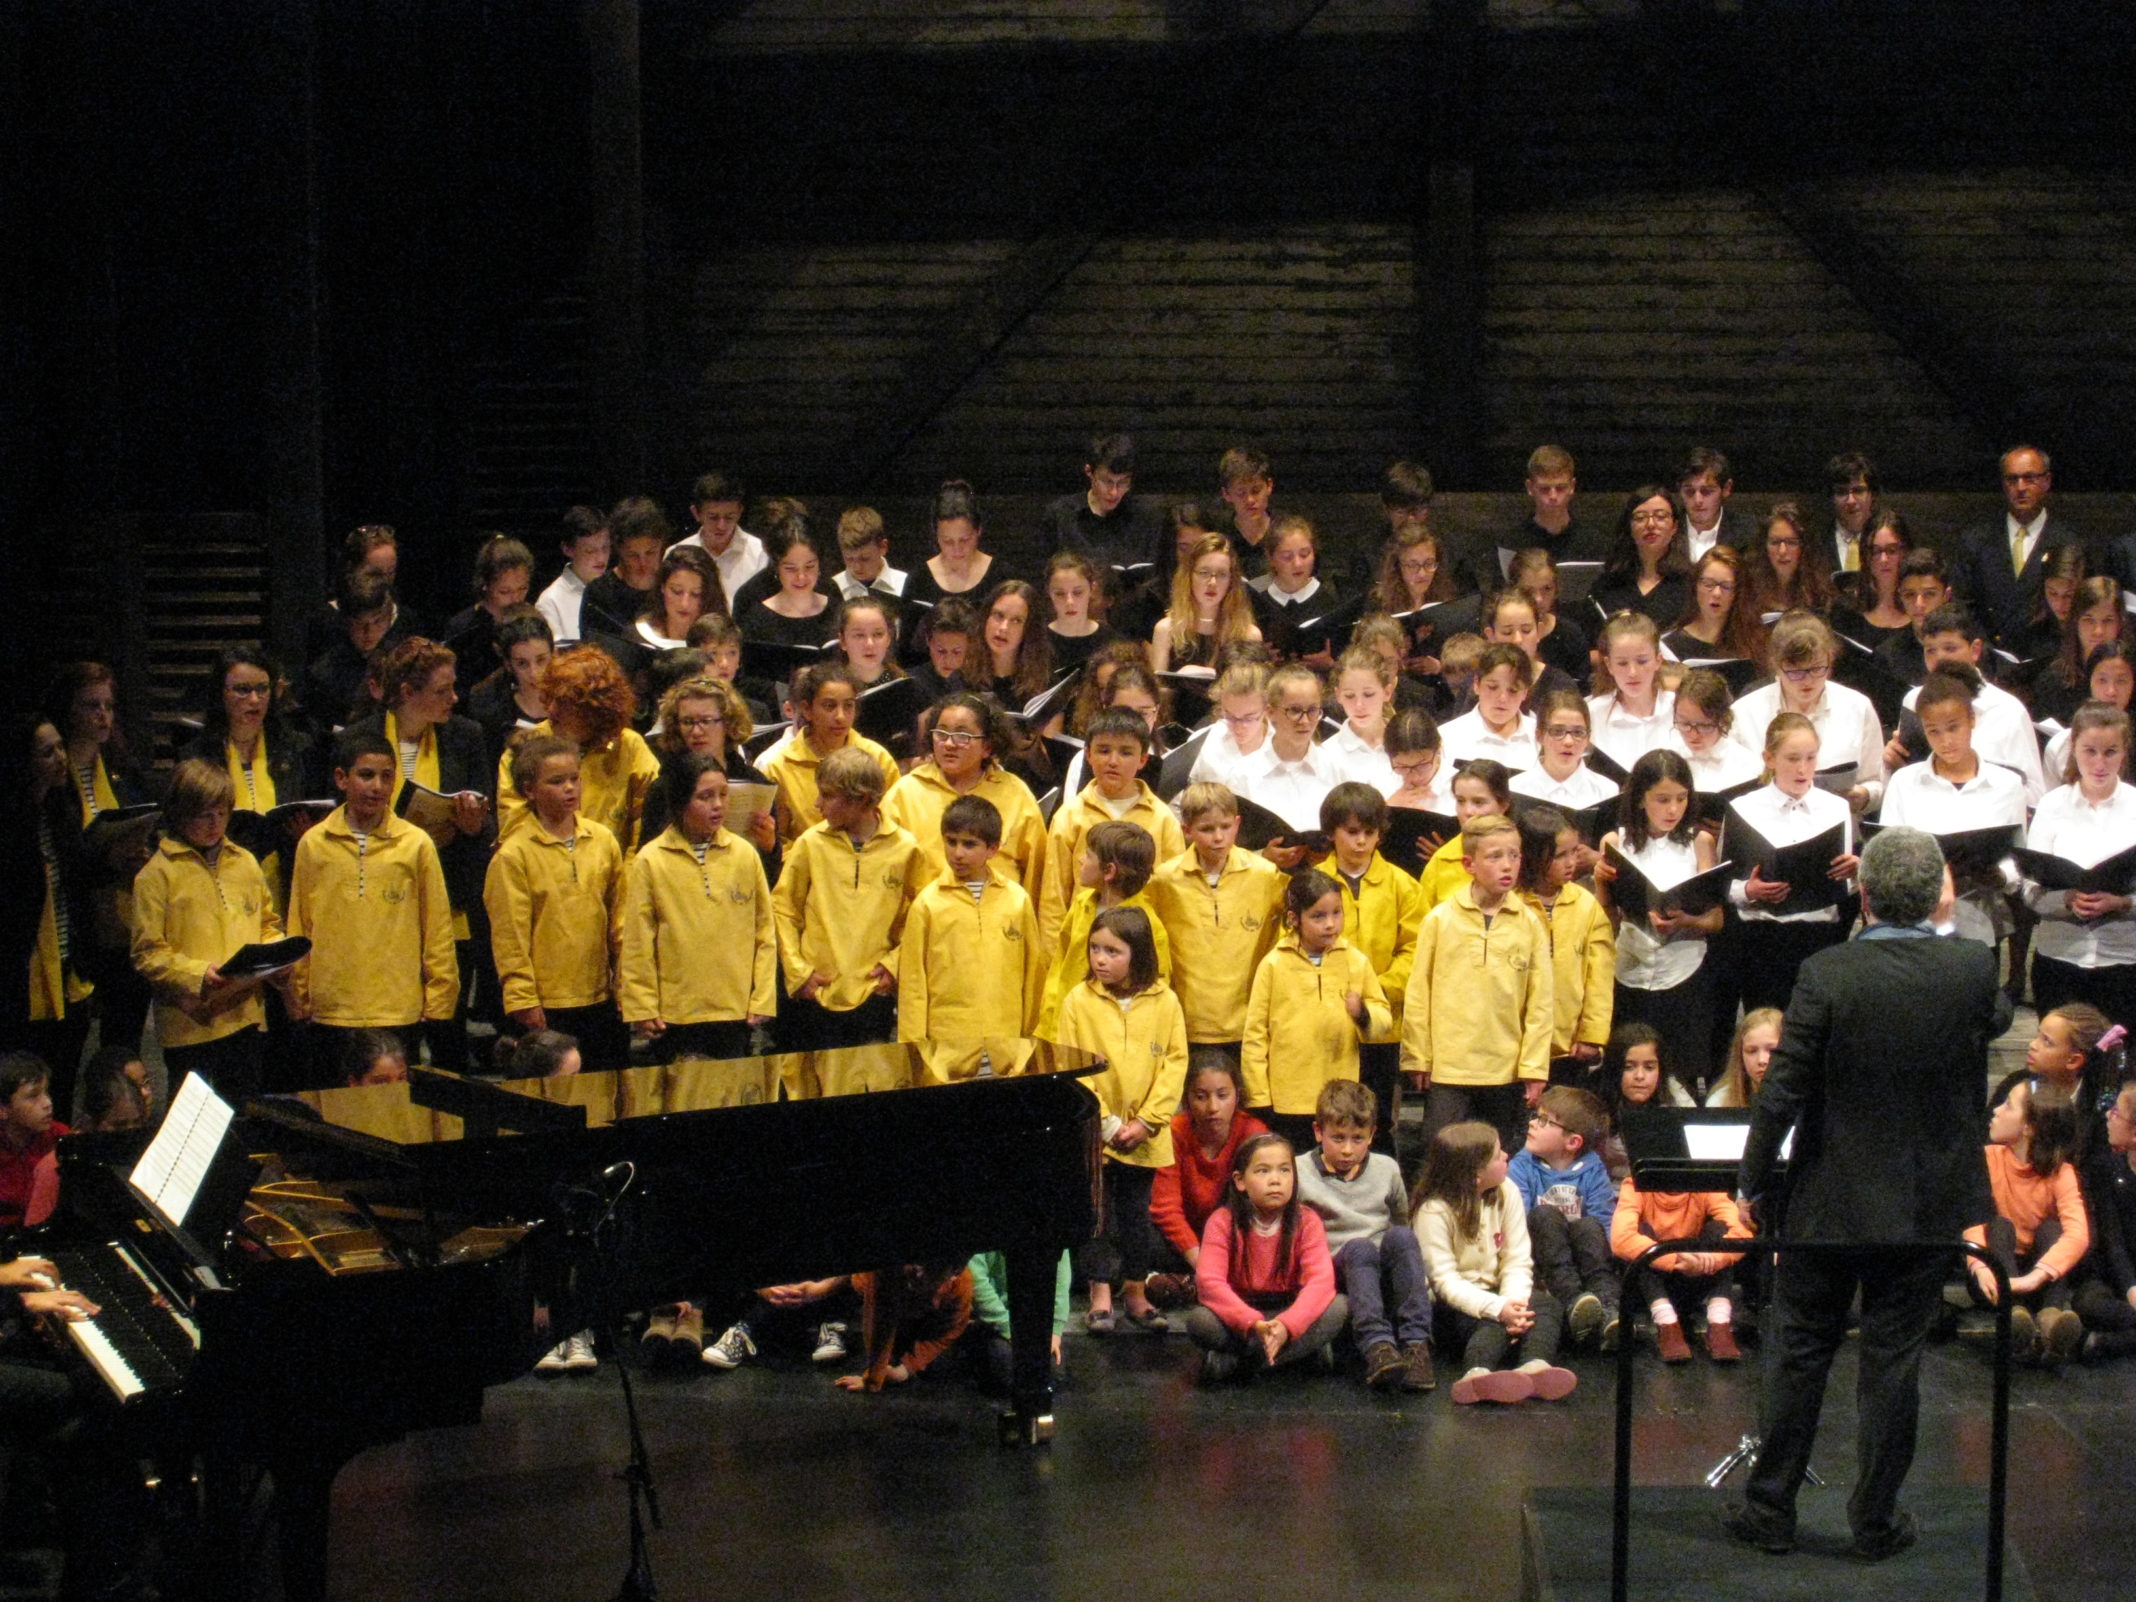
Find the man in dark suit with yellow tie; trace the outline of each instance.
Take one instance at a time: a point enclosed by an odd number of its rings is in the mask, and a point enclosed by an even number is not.
[[[2053,485],[2051,462],[2045,452],[2026,444],[2005,452],[1999,465],[2006,512],[1998,521],[1968,527],[1961,535],[1951,577],[1998,644],[2008,645],[2023,632],[2042,597],[2045,572],[2052,552],[2060,546],[2082,542],[2075,532],[2054,517],[2048,505]]]

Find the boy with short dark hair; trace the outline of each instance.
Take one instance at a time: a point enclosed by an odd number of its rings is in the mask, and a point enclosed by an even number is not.
[[[1524,484],[1531,512],[1519,527],[1482,546],[1468,564],[1470,585],[1486,595],[1510,586],[1512,557],[1523,549],[1543,549],[1557,562],[1605,560],[1608,540],[1600,528],[1591,529],[1576,522],[1572,508],[1577,489],[1576,465],[1572,454],[1554,443],[1538,446],[1527,460]]]
[[[1902,560],[1895,588],[1896,598],[1912,624],[1910,629],[1886,639],[1877,647],[1876,656],[1909,684],[1918,685],[1928,674],[1921,635],[1928,616],[1950,603],[1952,592],[1943,558],[1935,551],[1924,547],[1909,551]]]
[[[1045,868],[1038,911],[1040,930],[1048,953],[1059,950],[1061,929],[1087,834],[1097,823],[1109,820],[1137,823],[1147,830],[1155,843],[1157,861],[1168,859],[1184,848],[1184,835],[1176,818],[1139,774],[1149,752],[1150,732],[1140,713],[1117,707],[1098,712],[1086,729],[1085,762],[1093,777],[1077,796],[1063,803],[1049,826]]]
[[[1378,849],[1387,827],[1388,811],[1383,794],[1373,785],[1353,781],[1335,785],[1320,805],[1320,830],[1331,838],[1331,854],[1315,865],[1338,883],[1342,891],[1345,938],[1367,956],[1392,1005],[1398,1032],[1419,930],[1426,909],[1422,893],[1415,878],[1386,862]],[[1360,1077],[1388,1113],[1376,1139],[1376,1149],[1393,1154],[1401,1086],[1398,1036],[1392,1040],[1360,1047]]]
[[[1299,1199],[1322,1219],[1341,1290],[1348,1299],[1355,1342],[1365,1359],[1364,1382],[1368,1387],[1428,1391],[1436,1385],[1430,1355],[1432,1308],[1428,1275],[1416,1235],[1410,1227],[1407,1193],[1395,1158],[1372,1150],[1378,1100],[1360,1081],[1330,1080],[1320,1092],[1314,1114],[1315,1150],[1300,1154],[1296,1166]]]
[[[1090,828],[1077,864],[1078,888],[1068,907],[1046,985],[1038,1030],[1040,1038],[1053,1039],[1062,1000],[1088,973],[1086,945],[1098,912],[1120,906],[1138,906],[1150,920],[1160,981],[1171,983],[1172,969],[1169,937],[1155,907],[1145,893],[1156,863],[1155,844],[1147,829],[1134,822],[1107,820]]]
[[[1732,475],[1727,456],[1714,447],[1698,446],[1687,452],[1676,473],[1677,490],[1685,505],[1685,531],[1689,560],[1694,566],[1718,544],[1748,551],[1757,541],[1756,521],[1746,513],[1729,510],[1727,503],[1733,491]]]
[[[452,915],[437,847],[426,832],[392,815],[390,803],[396,783],[397,755],[381,732],[344,732],[335,748],[333,779],[345,802],[304,834],[296,849],[285,924],[287,934],[311,939],[311,951],[291,970],[291,1012],[310,1023],[307,1055],[314,1086],[332,1085],[348,1033],[363,1028],[406,1030],[425,1022],[452,1018],[460,989]]]
[[[1507,1176],[1518,1190],[1524,1203],[1538,1278],[1567,1311],[1568,1330],[1575,1343],[1598,1338],[1603,1350],[1614,1350],[1620,1333],[1619,1308],[1620,1279],[1608,1235],[1617,1197],[1600,1149],[1608,1127],[1607,1110],[1593,1093],[1568,1085],[1546,1089],[1530,1121],[1525,1144],[1509,1163]]]
[[[536,601],[536,609],[549,624],[557,649],[576,643],[583,638],[583,605],[587,589],[606,572],[610,561],[612,532],[606,517],[590,508],[574,507],[565,515],[558,544],[567,566],[543,591]]]
[[[1268,508],[1274,485],[1269,457],[1255,446],[1239,445],[1226,450],[1219,459],[1218,472],[1221,499],[1230,508],[1232,525],[1229,534],[1238,563],[1238,574],[1241,579],[1257,577],[1266,569],[1266,556],[1273,522]]]
[[[0,1055],[0,1231],[42,1220],[42,1205],[36,1218],[28,1216],[43,1191],[56,1195],[55,1150],[58,1141],[72,1131],[54,1117],[48,1068],[41,1059],[23,1052]]]
[[[1221,783],[1205,782],[1190,785],[1177,800],[1189,847],[1159,864],[1149,883],[1148,896],[1175,957],[1172,984],[1185,1012],[1190,1045],[1222,1045],[1235,1055],[1242,1037],[1253,976],[1281,933],[1286,876],[1264,857],[1236,847],[1240,815],[1234,793]]]
[[[339,631],[329,647],[306,668],[301,699],[306,713],[322,734],[369,711],[368,706],[358,710],[356,703],[364,693],[369,664],[382,647],[396,637],[397,610],[393,580],[361,568],[343,581],[334,614]]]
[[[1136,464],[1135,440],[1123,430],[1096,434],[1089,440],[1082,465],[1087,489],[1061,496],[1045,507],[1044,526],[1056,548],[1078,551],[1107,571],[1154,564],[1169,578],[1170,564],[1163,560],[1164,527],[1149,505],[1136,503],[1131,494]],[[1108,573],[1107,590],[1116,594],[1121,587]]]
[[[898,955],[898,1039],[909,1042],[932,1040],[967,1045],[986,1039],[1026,1037],[1035,1031],[1046,971],[1035,912],[1026,891],[990,869],[1003,833],[999,809],[981,796],[960,796],[943,811],[941,826],[946,870],[916,894],[907,915]]]
[[[741,526],[747,493],[740,477],[717,469],[700,475],[693,484],[689,509],[698,527],[677,544],[701,546],[713,559],[729,602],[738,605],[745,585],[770,565],[764,542]]]

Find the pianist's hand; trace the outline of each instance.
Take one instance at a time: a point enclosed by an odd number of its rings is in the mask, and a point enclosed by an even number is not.
[[[23,1290],[40,1290],[57,1285],[59,1281],[58,1270],[51,1260],[26,1256],[0,1265],[0,1288]]]
[[[101,1309],[77,1291],[63,1289],[24,1292],[20,1297],[25,1310],[32,1314],[59,1317],[72,1321],[94,1318]]]

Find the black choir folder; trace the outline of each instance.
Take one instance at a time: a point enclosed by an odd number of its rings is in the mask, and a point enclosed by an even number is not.
[[[271,942],[246,944],[219,966],[224,979],[237,979],[271,975],[293,966],[309,954],[313,943],[306,937],[294,936]]]
[[[1259,851],[1268,845],[1304,846],[1313,857],[1323,856],[1332,849],[1330,836],[1324,832],[1295,827],[1272,810],[1244,796],[1237,796],[1240,826],[1237,844],[1250,851]]]
[[[1604,849],[1605,858],[1618,875],[1609,887],[1612,901],[1624,916],[1644,922],[1654,912],[1679,911],[1696,917],[1723,905],[1734,866],[1726,861],[1666,886],[1658,884],[1613,845]]]
[[[1420,875],[1431,854],[1441,845],[1460,834],[1459,821],[1451,815],[1403,806],[1389,807],[1388,825],[1378,849],[1385,860],[1413,876]]]
[[[1783,915],[1845,904],[1849,898],[1847,882],[1830,878],[1831,861],[1846,852],[1847,826],[1843,821],[1810,838],[1786,847],[1776,847],[1738,813],[1732,811],[1726,818],[1720,847],[1722,856],[1736,864],[1737,876],[1747,878],[1753,869],[1767,882],[1785,881],[1792,893],[1784,900],[1765,909]]]
[[[2136,846],[2089,865],[2080,865],[2066,858],[2018,846],[2010,853],[2025,876],[2046,890],[2071,892],[2127,895],[2136,890]]]

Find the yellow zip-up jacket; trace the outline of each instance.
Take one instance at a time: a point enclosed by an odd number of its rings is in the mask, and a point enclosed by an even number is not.
[[[1348,880],[1339,872],[1332,854],[1317,866],[1341,887],[1344,912],[1343,937],[1364,952],[1377,971],[1398,1023],[1401,1017],[1418,933],[1425,910],[1418,882],[1404,871],[1388,863],[1376,850],[1360,882],[1360,893],[1353,896]]]
[[[1087,941],[1099,910],[1096,888],[1079,887],[1065,914],[1061,940],[1050,964],[1037,1032],[1041,1038],[1054,1038],[1052,1032],[1065,996],[1088,977]],[[1173,971],[1168,933],[1148,896],[1148,885],[1118,905],[1142,910],[1150,921],[1160,981],[1169,984]]]
[[[1077,869],[1085,837],[1092,826],[1113,819],[1114,814],[1100,798],[1095,779],[1056,812],[1048,832],[1046,860],[1038,902],[1041,933],[1049,952],[1059,949],[1061,927],[1066,908],[1078,885]],[[1163,863],[1185,848],[1185,835],[1176,817],[1144,781],[1137,780],[1137,797],[1118,821],[1137,823],[1151,833],[1155,842],[1155,862]]]
[[[967,1043],[989,1037],[1023,1037],[1035,1032],[1046,972],[1032,901],[1023,888],[995,875],[988,879],[979,901],[946,871],[921,889],[908,910],[899,956],[899,1037],[901,1041],[935,1040]]]
[[[1242,1038],[1253,977],[1282,930],[1282,907],[1289,878],[1264,857],[1233,847],[1213,888],[1192,847],[1161,863],[1143,893],[1157,908],[1174,955],[1173,987],[1185,1012],[1190,1042],[1236,1042]]]
[[[740,1021],[751,1015],[770,1018],[776,1011],[776,938],[770,892],[757,850],[722,828],[714,831],[701,866],[691,843],[676,825],[637,852],[627,871],[617,996],[624,1021],[633,1025],[656,1017],[668,1024]]]
[[[1427,914],[1441,902],[1451,897],[1456,891],[1472,882],[1471,877],[1463,863],[1464,843],[1459,832],[1437,849],[1426,862],[1418,881],[1423,912]]]
[[[575,815],[569,844],[536,820],[498,848],[487,870],[483,895],[491,926],[493,954],[505,1011],[516,1012],[536,1007],[575,1008],[597,1005],[613,996],[615,967],[621,942],[626,863],[613,833],[591,818]]]
[[[818,768],[822,759],[805,734],[798,732],[758,764],[758,769],[778,788],[780,844],[789,845],[822,818],[818,803]],[[882,770],[885,793],[900,780],[896,762],[882,746],[857,733],[849,733],[848,744],[873,756]]]
[[[208,969],[226,960],[245,944],[281,938],[281,921],[274,911],[260,864],[250,852],[226,839],[212,868],[201,851],[181,840],[165,838],[133,883],[131,960],[155,992],[158,1037],[165,1047],[183,1047],[210,1042],[265,1023],[264,1003],[257,987],[204,1023],[188,1015],[178,1004],[198,998]]]
[[[1476,905],[1472,886],[1465,886],[1426,915],[1417,945],[1402,1034],[1404,1068],[1422,1072],[1440,1084],[1470,1087],[1500,1086],[1516,1080],[1547,1081],[1556,1012],[1550,936],[1539,915],[1513,894],[1488,922]]]
[[[660,776],[660,762],[645,740],[633,729],[625,728],[607,745],[582,751],[580,767],[580,815],[602,824],[614,836],[626,859],[635,851],[646,797]],[[516,788],[511,775],[512,752],[508,749],[500,759],[496,808],[499,844],[533,821],[533,812]],[[546,719],[535,726],[528,737],[556,733]]]
[[[1521,891],[1521,898],[1544,923],[1551,942],[1554,1001],[1552,1055],[1568,1056],[1576,1044],[1606,1045],[1613,1023],[1615,959],[1614,933],[1607,914],[1595,896],[1577,884],[1567,884],[1560,892],[1553,909],[1546,915],[1536,894]]]
[[[1097,1096],[1103,1113],[1124,1120],[1139,1119],[1151,1133],[1143,1143],[1123,1153],[1106,1147],[1107,1159],[1139,1167],[1167,1167],[1173,1160],[1171,1121],[1183,1094],[1188,1058],[1185,1018],[1178,999],[1162,980],[1124,1002],[1087,978],[1063,999],[1055,1041],[1062,1045],[1087,1051],[1104,1058],[1107,1066],[1082,1082]]]
[[[427,833],[388,814],[363,842],[350,827],[344,805],[305,833],[297,848],[286,922],[288,933],[313,940],[312,952],[293,971],[295,996],[316,1022],[339,1028],[395,1027],[452,1017],[460,987],[451,910],[437,848]]]
[[[1002,815],[1002,840],[994,862],[1001,876],[1021,885],[1036,901],[1042,884],[1047,838],[1046,824],[1026,783],[997,765],[988,769],[970,794],[990,801]],[[958,794],[942,777],[938,765],[928,760],[908,772],[886,792],[882,809],[883,819],[911,833],[926,860],[928,880],[941,873],[947,866],[941,842],[940,817]]]
[[[794,996],[814,971],[829,974],[832,981],[813,998],[826,1009],[845,1012],[860,1006],[875,993],[871,975],[878,964],[898,974],[898,948],[908,904],[925,882],[924,858],[909,832],[886,822],[857,850],[846,833],[820,821],[802,833],[785,854],[773,901],[780,959],[787,993]]]
[[[1359,1042],[1388,1040],[1394,1033],[1391,1008],[1368,958],[1345,939],[1338,939],[1316,966],[1303,951],[1294,932],[1285,932],[1256,970],[1248,1003],[1241,1056],[1247,1106],[1289,1114],[1311,1114],[1327,1081],[1359,1078]],[[1353,1021],[1345,1005],[1346,994],[1355,991],[1362,997],[1365,1018]]]

